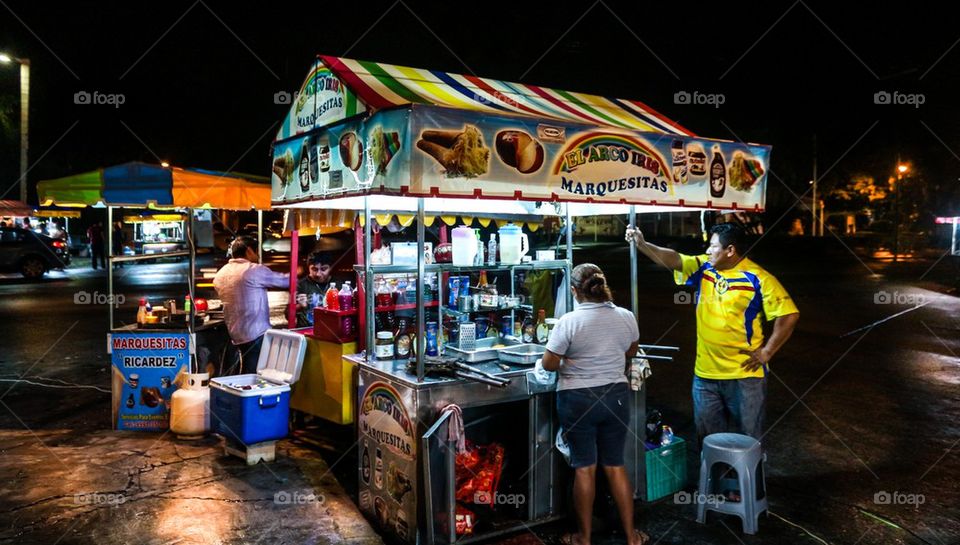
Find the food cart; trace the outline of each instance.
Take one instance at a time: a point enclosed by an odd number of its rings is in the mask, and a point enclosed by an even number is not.
[[[178,252],[186,250],[185,230],[186,216],[177,212],[148,210],[137,214],[123,215],[123,223],[131,226],[133,230],[131,253],[159,256],[171,252]]]
[[[357,371],[356,421],[359,450],[359,506],[384,532],[404,542],[448,543],[482,539],[552,520],[564,513],[565,491],[559,478],[565,468],[556,449],[555,377],[533,366],[542,346],[511,334],[481,346],[476,309],[462,308],[448,294],[459,287],[449,279],[496,274],[503,298],[491,303],[497,312],[510,311],[503,322],[516,325],[516,313],[532,313],[542,302],[518,302],[518,274],[555,270],[561,279],[554,302],[554,317],[573,307],[568,286],[572,260],[572,217],[621,213],[634,223],[636,212],[687,209],[762,210],[770,147],[699,138],[641,103],[441,72],[322,56],[313,65],[273,145],[273,207],[289,208],[288,225],[304,211],[343,209],[359,211],[356,309],[335,311],[356,319],[360,352],[342,358]],[[458,260],[458,232],[454,232],[452,263],[431,260],[428,243],[443,244],[443,236],[427,241],[427,223],[435,216],[523,221],[559,220],[565,228],[565,245],[553,255],[523,260],[505,248],[481,265]],[[374,219],[383,214],[412,216],[417,231],[414,261],[383,263],[384,252],[374,244]],[[626,463],[638,498],[644,496],[645,390],[634,393]],[[411,356],[399,359],[387,348],[390,312],[414,311]],[[467,440],[484,447],[467,452],[481,460],[464,460],[456,449],[453,403],[460,407]],[[408,275],[406,305],[382,296],[384,276]],[[441,326],[452,315],[459,324],[458,341],[444,340]],[[636,250],[631,248],[632,307],[637,314]],[[322,368],[341,374],[340,362],[325,361]],[[464,331],[475,333],[474,342],[463,345]]]
[[[149,431],[165,430],[168,426],[169,402],[176,385],[176,376],[182,372],[199,373],[196,357],[198,347],[205,346],[216,356],[228,340],[221,312],[185,306],[184,294],[196,302],[196,252],[193,221],[198,211],[211,209],[258,210],[269,208],[269,185],[255,182],[255,178],[204,170],[135,163],[127,163],[82,174],[38,182],[38,198],[44,206],[101,207],[107,209],[106,248],[109,256],[107,301],[109,310],[108,352],[112,355],[112,425],[118,429]],[[125,303],[125,298],[115,293],[114,265],[157,259],[157,254],[146,250],[130,255],[113,255],[113,226],[115,209],[147,209],[148,218],[154,213],[176,215],[175,222],[183,223],[186,248],[164,252],[163,256],[189,260],[186,289],[175,297],[175,308],[164,305],[156,298],[152,302],[157,309],[143,322],[131,323],[115,320],[115,310]]]

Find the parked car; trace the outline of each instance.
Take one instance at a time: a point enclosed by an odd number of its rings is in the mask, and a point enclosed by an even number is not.
[[[68,266],[70,262],[69,247],[63,239],[56,239],[21,228],[9,227],[2,227],[0,231],[0,271],[7,272],[19,272],[26,278],[33,279],[40,278],[51,269],[62,269]]]

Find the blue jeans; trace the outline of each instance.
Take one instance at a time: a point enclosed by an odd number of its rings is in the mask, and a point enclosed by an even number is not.
[[[221,376],[226,376],[240,374],[256,374],[264,336],[263,334],[252,341],[241,344],[231,344],[227,360],[223,365]]]
[[[558,417],[571,452],[570,463],[572,468],[586,467],[598,464],[607,467],[623,466],[625,445],[630,417],[630,391],[627,383],[615,383],[597,387],[562,390],[557,393]]]
[[[725,380],[706,379],[695,376],[693,381],[692,392],[694,415],[698,438],[701,442],[708,435],[715,433],[732,432],[744,434],[760,440],[763,430],[767,388],[766,378],[749,378]]]

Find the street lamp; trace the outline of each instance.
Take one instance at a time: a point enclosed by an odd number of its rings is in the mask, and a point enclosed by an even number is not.
[[[20,103],[21,107],[20,124],[20,199],[23,203],[27,201],[27,182],[26,178],[28,166],[27,162],[28,154],[28,126],[30,70],[30,63],[29,59],[23,58],[17,58],[5,53],[0,53],[0,63],[4,64],[19,63],[20,67]]]
[[[908,165],[898,162],[897,169],[897,182],[895,188],[895,232],[894,245],[893,262],[896,263],[898,259],[900,244],[900,186],[903,178],[909,170]]]

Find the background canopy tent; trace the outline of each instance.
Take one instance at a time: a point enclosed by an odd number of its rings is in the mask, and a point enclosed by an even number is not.
[[[237,210],[256,209],[261,210],[270,208],[268,179],[262,177],[189,168],[165,167],[136,162],[132,162],[57,179],[39,181],[38,186],[38,197],[42,206],[104,206],[198,208],[219,208]]]
[[[700,138],[639,101],[609,98],[470,76],[320,55],[296,96],[273,145],[272,201],[276,205],[308,206],[317,200],[373,194],[454,198],[625,204],[762,211],[770,156],[770,146]]]
[[[33,216],[34,212],[33,208],[29,205],[21,201],[15,200],[0,200],[0,217],[10,217]]]

